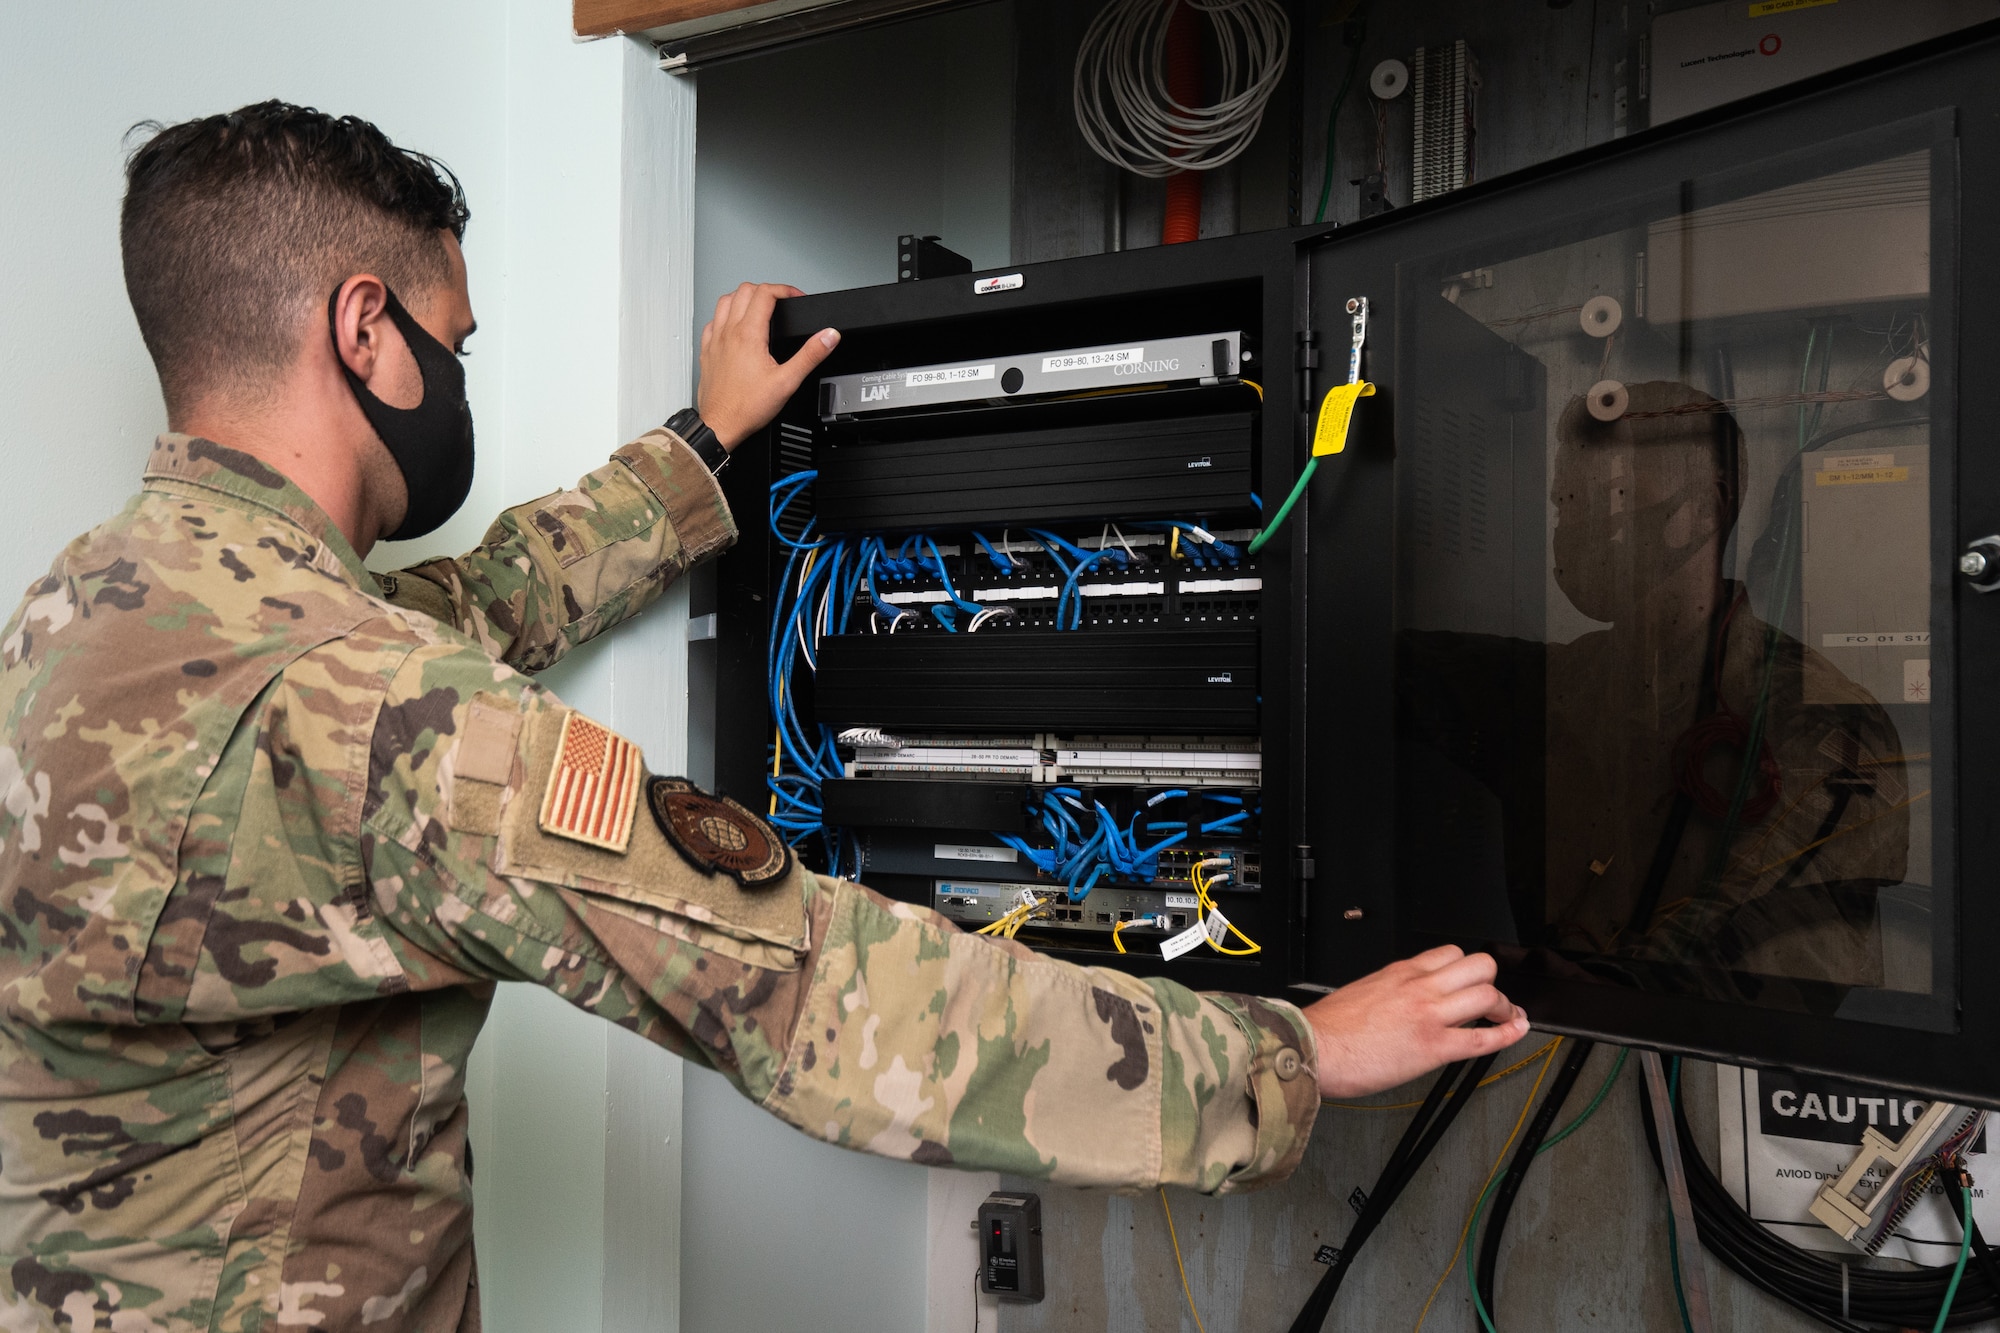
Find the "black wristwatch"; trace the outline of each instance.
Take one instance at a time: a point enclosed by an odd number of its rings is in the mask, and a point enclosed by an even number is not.
[[[720,474],[729,461],[730,453],[723,447],[710,427],[703,420],[696,408],[690,407],[679,411],[667,420],[665,428],[675,433],[692,449],[713,474]]]

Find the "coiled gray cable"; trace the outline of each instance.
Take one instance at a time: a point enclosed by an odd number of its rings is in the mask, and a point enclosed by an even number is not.
[[[1175,101],[1167,88],[1166,34],[1178,0],[1111,0],[1092,22],[1079,49],[1073,84],[1074,113],[1084,138],[1099,156],[1138,175],[1159,178],[1184,170],[1207,171],[1224,165],[1246,151],[1258,131],[1266,106],[1282,81],[1289,53],[1290,23],[1278,0],[1184,0],[1208,17],[1220,58],[1219,99],[1211,105],[1190,107]]]

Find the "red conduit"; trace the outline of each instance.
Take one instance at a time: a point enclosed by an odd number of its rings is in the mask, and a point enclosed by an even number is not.
[[[1173,99],[1184,106],[1194,107],[1201,103],[1203,79],[1201,40],[1196,11],[1182,0],[1172,14],[1167,32],[1165,54],[1168,91]],[[1199,236],[1202,202],[1202,173],[1182,171],[1168,178],[1161,238],[1163,245],[1195,241]]]

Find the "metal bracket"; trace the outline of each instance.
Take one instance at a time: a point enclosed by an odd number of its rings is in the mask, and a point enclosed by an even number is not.
[[[1659,1131],[1657,1136],[1675,1225],[1675,1246],[1682,1281],[1688,1321],[1693,1333],[1712,1333],[1713,1324],[1706,1270],[1693,1213],[1669,1090],[1660,1055],[1652,1051],[1640,1052],[1653,1119]]]

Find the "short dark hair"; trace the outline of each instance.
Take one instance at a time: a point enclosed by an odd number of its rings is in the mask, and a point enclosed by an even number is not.
[[[458,179],[434,158],[396,146],[372,123],[273,100],[169,126],[147,121],[133,131],[150,135],[130,155],[120,228],[127,292],[171,414],[215,390],[256,390],[295,358],[302,338],[339,283],[359,272],[373,272],[407,298],[449,281],[450,265],[440,230],[461,238],[469,215]]]

